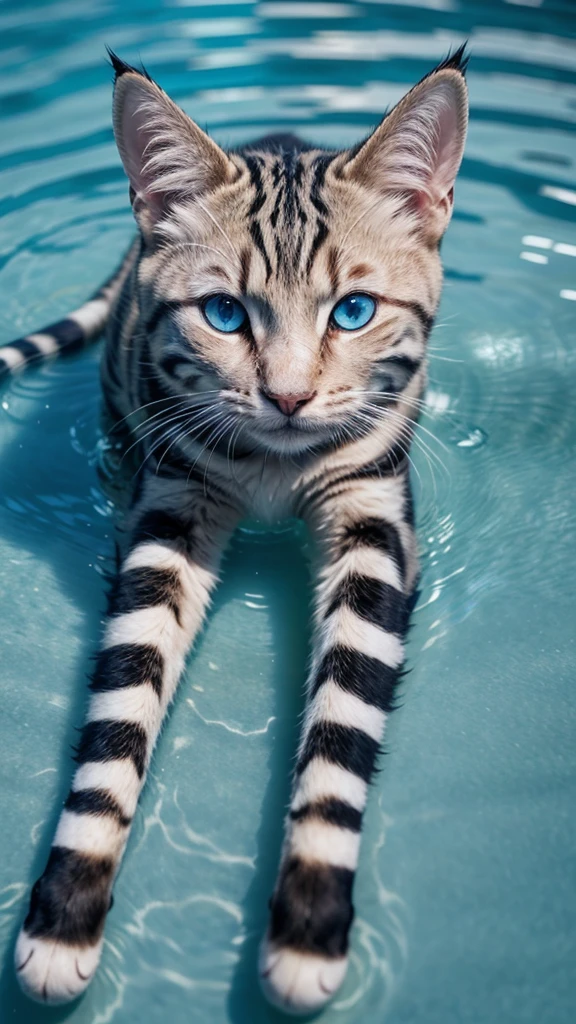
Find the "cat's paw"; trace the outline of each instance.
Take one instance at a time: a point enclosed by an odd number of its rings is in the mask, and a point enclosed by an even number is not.
[[[331,1000],[342,983],[346,972],[348,957],[330,958],[277,946],[265,939],[260,954],[259,972],[261,984],[264,994],[271,1003],[287,1013],[298,1015],[310,1014],[320,1010]]]
[[[37,1001],[48,1004],[60,1004],[68,1002],[81,995],[93,977],[100,958],[102,941],[91,947],[74,947],[55,940],[29,936],[23,928],[19,935],[15,951],[15,969],[21,987],[25,994]]]

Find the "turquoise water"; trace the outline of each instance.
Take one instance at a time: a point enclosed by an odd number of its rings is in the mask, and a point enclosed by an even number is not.
[[[372,794],[357,893],[352,965],[343,991],[321,1020],[330,1024],[571,1024],[576,1004],[575,950],[574,525],[576,242],[576,9],[571,0],[405,0],[395,3],[223,3],[81,0],[47,3],[6,0],[0,4],[0,342],[54,320],[81,302],[108,273],[133,232],[127,190],[110,131],[110,71],[103,58],[106,42],[132,63],[142,59],[167,90],[223,143],[236,143],[282,125],[328,145],[352,143],[452,46],[470,38],[471,127],[453,222],[443,248],[448,280],[432,341],[429,405],[415,453],[417,506],[424,577],[410,642],[410,674],[387,738],[388,757]],[[113,564],[113,510],[99,483],[97,350],[15,379],[0,392],[1,755],[0,760],[0,942],[6,965],[0,984],[0,1022],[90,1024],[271,1024],[285,1019],[265,1005],[256,986],[255,957],[277,862],[306,663],[308,582],[305,537],[296,529],[237,535],[210,622],[189,665],[173,714],[161,738],[115,894],[101,971],[82,1002],[52,1011],[35,1007],[18,993],[12,974],[12,946],[30,887],[43,865],[70,774],[69,754],[85,700],[85,679],[101,628],[105,572]]]

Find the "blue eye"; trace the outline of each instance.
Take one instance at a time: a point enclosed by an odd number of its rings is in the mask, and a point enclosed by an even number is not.
[[[361,293],[355,293],[347,296],[338,302],[332,311],[331,318],[338,328],[343,330],[352,331],[357,330],[366,325],[372,318],[376,309],[376,302],[371,296]]]
[[[240,302],[228,294],[219,294],[209,297],[203,304],[202,309],[205,318],[210,325],[217,330],[224,333],[232,333],[238,331],[245,323],[247,319],[246,310]]]

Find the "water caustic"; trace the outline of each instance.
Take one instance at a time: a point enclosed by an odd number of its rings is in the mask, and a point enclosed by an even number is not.
[[[428,406],[414,450],[414,476],[424,576],[410,644],[411,671],[388,735],[385,768],[373,790],[359,880],[351,966],[343,990],[321,1019],[334,1024],[381,1021],[416,1024],[569,1024],[575,999],[571,862],[574,848],[573,621],[574,504],[576,248],[576,64],[574,7],[568,0],[404,0],[394,3],[221,3],[83,0],[44,3],[19,1],[0,5],[2,125],[0,136],[0,340],[7,341],[74,308],[108,273],[133,232],[125,183],[110,131],[110,74],[103,61],[106,42],[132,63],[142,59],[171,95],[226,145],[283,125],[325,144],[350,144],[452,46],[470,38],[471,130],[457,192],[456,215],[443,247],[448,279],[432,340]],[[1,806],[0,939],[7,963],[0,991],[0,1019],[25,1024],[66,1020],[74,1024],[140,1021],[260,1024],[282,1019],[263,1002],[256,985],[257,950],[276,870],[307,657],[309,588],[305,534],[293,523],[266,534],[250,523],[235,537],[216,602],[155,757],[109,918],[102,968],[83,1001],[60,1011],[36,1008],[19,994],[11,972],[12,946],[30,883],[40,872],[70,775],[69,753],[85,702],[85,677],[100,634],[106,572],[113,563],[113,503],[96,476],[104,455],[98,427],[97,351],[44,367],[4,385],[0,397]]]

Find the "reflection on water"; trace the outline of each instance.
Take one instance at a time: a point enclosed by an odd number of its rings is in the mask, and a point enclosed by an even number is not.
[[[474,1024],[489,1020],[569,1024],[575,996],[569,970],[575,894],[567,882],[574,843],[572,699],[573,655],[567,643],[573,621],[571,560],[575,520],[571,456],[576,439],[574,345],[576,226],[575,150],[576,62],[572,0],[409,0],[332,3],[110,0],[7,0],[0,6],[2,126],[0,137],[0,338],[6,341],[75,307],[108,272],[133,232],[124,179],[110,131],[110,72],[103,59],[106,42],[135,64],[141,59],[169,92],[225,145],[284,125],[326,145],[352,144],[448,49],[470,39],[471,127],[452,226],[445,242],[446,289],[433,337],[427,406],[412,457],[424,578],[412,636],[404,705],[391,722],[384,770],[373,794],[358,886],[352,965],[344,989],[322,1020],[342,1024],[385,1019],[393,1024]],[[26,1024],[68,1020],[73,1024],[176,1021],[248,1024],[281,1021],[255,991],[255,959],[277,863],[307,657],[309,588],[305,532],[291,523],[271,534],[247,523],[233,543],[218,598],[159,746],[118,885],[101,971],[85,999],[70,1010],[36,1010],[15,991],[9,952],[30,882],[39,873],[69,776],[69,751],[85,700],[84,677],[99,636],[106,572],[113,566],[113,494],[104,494],[96,470],[113,458],[99,436],[98,352],[12,380],[0,394],[0,554],[3,725],[0,791],[4,826],[0,875],[0,939],[8,960],[0,991],[0,1018]]]

